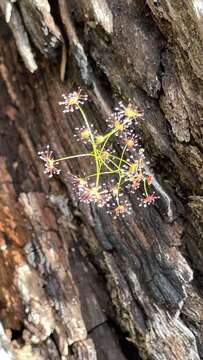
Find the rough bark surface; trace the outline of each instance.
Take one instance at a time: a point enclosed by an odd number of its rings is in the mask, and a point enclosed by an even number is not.
[[[0,359],[65,360],[123,360],[127,359],[174,360],[203,360],[203,243],[203,198],[202,194],[203,174],[202,140],[203,98],[203,0],[64,0],[52,1],[22,0],[16,1],[0,0],[1,15],[0,22],[0,277]],[[58,105],[62,94],[79,85],[86,89],[92,101],[86,106],[89,117],[98,130],[106,128],[105,120],[118,99],[131,99],[145,110],[145,120],[139,127],[155,179],[153,184],[160,196],[158,203],[147,210],[140,207],[135,196],[130,196],[134,214],[126,221],[114,221],[102,210],[78,204],[66,174],[88,168],[86,160],[63,163],[61,176],[47,182],[36,153],[49,143],[58,155],[79,153],[80,145],[73,141],[74,129],[82,123],[79,114],[63,115]]]

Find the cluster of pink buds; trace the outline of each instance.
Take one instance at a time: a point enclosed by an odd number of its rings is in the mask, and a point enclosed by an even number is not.
[[[139,205],[145,207],[155,203],[158,198],[154,192],[149,192],[149,188],[153,181],[152,177],[147,174],[145,167],[145,158],[144,149],[139,146],[139,138],[134,132],[134,124],[143,119],[144,113],[130,101],[126,106],[121,101],[107,121],[110,130],[101,135],[88,120],[82,106],[89,96],[82,94],[81,88],[67,95],[63,94],[63,101],[58,104],[65,106],[63,112],[72,112],[78,109],[83,120],[83,124],[81,128],[76,128],[76,138],[85,144],[87,152],[55,159],[53,154],[48,145],[46,150],[39,153],[40,159],[44,162],[45,168],[44,172],[51,176],[60,174],[60,170],[57,166],[62,161],[68,160],[76,158],[89,157],[94,163],[94,167],[88,175],[84,176],[77,176],[69,173],[68,178],[77,194],[80,201],[86,204],[93,204],[102,207],[106,207],[108,213],[112,214],[114,218],[123,217],[131,213],[132,208],[129,202],[125,197],[125,194],[131,192],[133,193],[142,187],[144,192],[141,198],[138,197]],[[121,149],[119,153],[116,152],[113,146],[114,139],[118,142]]]

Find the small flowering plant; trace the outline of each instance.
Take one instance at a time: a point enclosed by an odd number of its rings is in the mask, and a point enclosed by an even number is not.
[[[45,168],[44,173],[48,174],[50,178],[54,175],[58,175],[62,171],[57,167],[61,161],[70,160],[76,158],[88,157],[94,160],[94,170],[86,176],[77,176],[73,174],[69,174],[69,179],[78,195],[79,200],[87,204],[95,204],[100,207],[107,207],[107,212],[113,215],[114,218],[123,217],[131,213],[131,206],[124,195],[127,191],[133,193],[142,187],[144,192],[142,198],[138,198],[140,206],[147,206],[154,203],[158,197],[154,192],[149,193],[149,187],[153,181],[152,177],[147,174],[144,165],[145,157],[143,148],[139,146],[137,135],[133,133],[132,125],[137,124],[139,120],[143,119],[143,111],[130,102],[126,105],[119,101],[119,105],[107,120],[109,131],[103,134],[99,134],[89,122],[82,106],[88,99],[87,95],[82,93],[81,88],[67,95],[63,94],[63,101],[58,103],[64,106],[64,113],[68,112],[79,111],[83,120],[83,124],[81,128],[75,128],[76,132],[75,136],[77,140],[83,142],[89,151],[76,155],[63,157],[56,159],[48,144],[46,150],[38,153],[40,158],[44,163]],[[113,138],[117,140],[121,148],[120,154],[117,154],[113,148],[112,143]]]

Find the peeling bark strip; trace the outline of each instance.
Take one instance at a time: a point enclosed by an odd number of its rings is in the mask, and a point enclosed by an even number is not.
[[[50,58],[56,57],[57,53],[57,49],[61,47],[62,43],[62,38],[61,33],[59,29],[56,25],[51,14],[51,9],[49,4],[47,0],[20,0],[19,2],[20,8],[26,28],[35,45],[41,52],[44,56]],[[29,20],[32,19],[32,21]]]
[[[82,0],[78,4],[83,12],[84,16],[86,17],[89,22],[90,26],[95,26],[100,25],[103,29],[103,30],[109,34],[113,33],[113,15],[111,11],[107,1],[105,0],[92,0],[88,1]]]
[[[0,25],[0,89],[0,305],[0,358],[4,360],[121,360],[130,359],[181,360],[203,360],[203,332],[202,265],[203,261],[202,230],[202,192],[203,176],[202,137],[203,99],[203,64],[201,55],[203,46],[202,0],[168,0],[103,0],[49,1],[26,0],[12,1],[0,0],[0,5],[8,25]],[[79,153],[81,145],[73,141],[74,129],[82,123],[77,112],[65,117],[58,105],[62,93],[79,84],[87,87],[91,101],[86,107],[90,120],[99,131],[106,128],[105,118],[118,98],[130,98],[144,109],[146,121],[141,124],[139,130],[150,158],[155,177],[154,184],[161,196],[159,203],[147,211],[139,207],[135,197],[130,197],[134,212],[129,221],[114,221],[101,210],[79,205],[66,178],[68,172],[79,169],[86,170],[89,165],[84,159],[62,164],[62,176],[47,182],[36,153],[49,143],[58,155]],[[65,82],[60,82],[60,58],[56,56],[62,45],[62,32],[65,39],[61,75]],[[28,70],[17,55],[16,46]],[[56,64],[49,63],[53,56],[57,59]],[[12,30],[13,38],[8,35],[8,27]],[[35,61],[33,53],[41,52]]]
[[[7,0],[1,0],[0,3],[0,7],[2,10],[5,16],[6,22],[8,23],[11,30],[15,39],[16,45],[21,56],[28,70],[32,73],[37,70],[37,65],[32,51],[30,42],[25,28],[24,27],[21,17],[18,10],[17,10],[16,6],[9,1]]]

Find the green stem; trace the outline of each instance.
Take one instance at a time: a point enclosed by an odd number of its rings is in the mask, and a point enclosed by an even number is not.
[[[117,171],[112,171],[100,172],[100,175],[113,174],[118,171],[116,170]],[[86,177],[87,178],[94,177],[98,174],[94,173],[96,174],[92,174]]]
[[[87,153],[89,154],[81,154],[70,156],[68,156],[57,159],[54,160],[54,163],[57,162],[65,160],[69,160],[70,159],[83,157],[94,156],[92,153]]]
[[[94,137],[92,133],[91,128],[89,124],[86,116],[82,108],[78,105],[78,108],[83,118],[87,128],[90,134],[91,140],[93,144],[94,142]]]
[[[114,169],[110,169],[112,168],[108,166],[105,161],[101,158],[101,161],[106,168],[111,171]],[[101,166],[100,169],[101,171]]]
[[[105,162],[101,157],[102,152],[105,150],[105,147],[110,137],[112,136],[113,132],[111,131],[104,136],[105,139],[103,144],[100,150],[99,151],[99,169],[101,172],[102,164],[103,163],[109,170],[111,169]]]
[[[104,151],[102,150],[104,150],[107,143],[110,137],[114,134],[115,130],[116,129],[113,129],[105,135],[104,136],[104,140],[105,138],[104,143],[100,151],[100,153]]]
[[[113,161],[111,159],[109,160],[118,170],[118,165]]]
[[[121,158],[110,154],[110,156],[114,158],[115,159],[120,160]],[[123,159],[122,158],[122,162],[128,165],[129,166],[131,165],[126,161]]]
[[[127,147],[127,145],[125,145],[122,152],[119,163],[119,170],[123,161],[124,163],[123,158],[124,154]]]
[[[91,128],[89,125],[87,118],[83,110],[79,105],[78,107],[80,112],[83,118],[88,130],[90,134],[91,141],[93,152],[94,158],[95,156],[96,171],[97,175],[96,180],[96,186],[97,188],[99,184],[100,170],[99,161],[97,149],[95,142],[94,137],[92,133]]]

